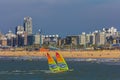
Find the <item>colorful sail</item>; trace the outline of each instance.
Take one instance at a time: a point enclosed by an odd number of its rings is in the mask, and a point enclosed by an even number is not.
[[[48,62],[49,68],[50,70],[56,72],[54,71],[59,71],[59,68],[54,60],[50,55],[50,54],[47,53]]]
[[[66,62],[62,56],[62,55],[56,52],[56,56],[57,64],[58,65],[60,70],[62,71],[66,71],[69,70],[68,66]]]

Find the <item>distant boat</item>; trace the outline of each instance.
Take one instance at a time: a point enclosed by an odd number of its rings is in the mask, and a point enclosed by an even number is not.
[[[55,61],[53,58],[53,56],[52,58],[48,52],[47,55],[49,68],[50,71],[54,73],[63,72],[68,71],[69,70],[68,66],[66,62],[62,56],[62,55],[56,52],[56,58],[57,64]]]

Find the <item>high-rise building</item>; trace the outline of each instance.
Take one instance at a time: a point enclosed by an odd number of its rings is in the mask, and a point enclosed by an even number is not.
[[[1,39],[1,46],[7,46],[7,39],[4,35]]]
[[[42,35],[41,38],[41,42],[40,40],[41,44],[52,45],[57,45],[59,37],[59,35]]]
[[[0,31],[0,46],[7,46],[7,39],[5,35],[3,35]]]
[[[17,35],[22,34],[24,33],[24,27],[22,26],[17,26],[16,28],[16,32],[15,30],[16,34],[19,34]]]
[[[79,36],[77,35],[68,35],[66,38],[66,44],[69,45],[75,45],[75,47],[78,43],[79,45]]]
[[[80,44],[82,45],[86,45],[86,36],[85,32],[83,32],[80,37]]]
[[[93,44],[98,45],[99,45],[100,41],[100,36],[99,31],[95,31],[92,35],[93,35]]]
[[[15,46],[16,44],[16,35],[13,33],[12,32],[10,29],[6,35],[7,41],[7,45],[10,46]]]
[[[104,45],[106,41],[106,37],[105,32],[100,32],[100,46],[101,44]]]
[[[27,35],[31,35],[32,33],[32,18],[30,17],[25,17],[24,20],[24,29],[27,34]]]
[[[28,47],[29,45],[33,45],[34,44],[35,36],[31,35],[28,35],[27,38],[27,43]]]
[[[34,44],[39,44],[40,46],[40,34],[36,34],[35,36],[34,34],[35,40]]]
[[[18,47],[23,46],[24,46],[24,35],[17,35],[17,45]]]
[[[93,42],[93,37],[91,33],[90,34],[86,34],[86,43],[88,44],[92,44]]]

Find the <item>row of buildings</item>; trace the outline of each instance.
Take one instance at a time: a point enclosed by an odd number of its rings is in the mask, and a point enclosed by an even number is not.
[[[113,27],[106,29],[108,28],[103,28],[103,30],[97,30],[88,34],[87,34],[84,32],[81,33],[83,34],[75,35],[66,35],[66,37],[64,38],[62,38],[58,35],[57,34],[53,35],[45,35],[41,34],[40,29],[38,33],[34,34],[33,35],[32,28],[32,18],[30,17],[25,17],[24,20],[23,26],[20,25],[15,28],[15,33],[13,33],[10,29],[7,34],[4,34],[0,33],[0,46],[1,48],[10,47],[22,47],[27,46],[38,45],[38,47],[48,46],[50,49],[50,47],[59,48],[85,48],[95,46],[105,46],[109,47],[113,45],[118,44],[120,43],[120,34],[118,30],[117,32],[117,29]]]
[[[56,45],[58,41],[59,35],[55,34],[56,35],[42,35],[40,29],[38,33],[34,34],[33,35],[32,28],[33,30],[32,23],[32,18],[30,17],[25,17],[23,23],[22,27],[21,25],[18,25],[15,29],[15,33],[13,33],[10,29],[7,34],[4,34],[0,32],[0,45],[1,49],[3,47],[21,47],[34,45],[38,45],[40,47],[45,44],[46,45],[53,44],[51,45]]]

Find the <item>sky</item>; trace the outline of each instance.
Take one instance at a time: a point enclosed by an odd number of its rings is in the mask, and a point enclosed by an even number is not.
[[[77,35],[83,33],[81,32],[85,32],[87,33],[92,32],[96,30],[102,30],[102,28],[109,28],[113,26],[119,30],[120,30],[120,0],[0,0],[0,31],[3,33],[7,33],[10,28],[13,32],[15,31],[15,27],[19,25],[23,25],[23,21],[24,17],[28,16],[32,17],[33,25],[33,31],[34,35],[37,31],[38,33],[38,29],[41,29],[43,34],[58,34],[62,36],[71,35]]]

